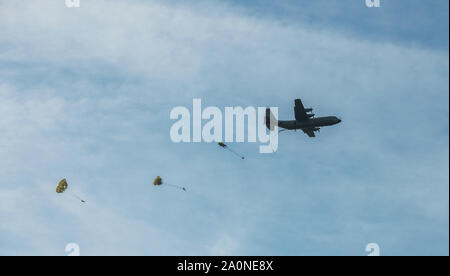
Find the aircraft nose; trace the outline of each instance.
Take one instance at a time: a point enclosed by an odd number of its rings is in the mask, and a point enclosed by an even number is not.
[[[342,120],[339,118],[335,118],[337,119],[337,123],[340,123]]]

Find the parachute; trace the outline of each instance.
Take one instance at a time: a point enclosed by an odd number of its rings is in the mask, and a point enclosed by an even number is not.
[[[63,193],[68,187],[68,185],[66,180],[65,178],[61,180],[58,184],[56,188],[56,192],[59,193]]]
[[[61,194],[65,192],[68,188],[68,184],[66,179],[64,177],[58,184],[56,188],[56,193]],[[83,203],[87,202],[86,201],[82,199],[74,193],[71,192],[70,194],[79,200]]]
[[[241,158],[241,159],[245,159],[246,158],[242,156],[231,149],[226,144],[222,142],[219,142],[218,145],[223,148],[228,150],[235,155]]]
[[[162,185],[162,180],[160,176],[157,176],[154,181],[153,184],[156,186]]]
[[[154,179],[153,184],[154,186],[158,186],[163,185],[162,177],[158,176]],[[164,185],[173,187],[183,190],[183,191],[187,191],[185,187],[183,187],[171,184],[164,183]]]

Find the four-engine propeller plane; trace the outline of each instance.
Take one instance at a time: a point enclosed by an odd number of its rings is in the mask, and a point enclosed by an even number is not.
[[[320,131],[320,127],[329,126],[337,124],[341,122],[341,120],[335,116],[320,117],[314,118],[315,114],[312,113],[313,109],[311,108],[304,108],[302,101],[300,99],[296,99],[294,108],[295,114],[295,120],[291,120],[279,121],[274,117],[269,108],[266,109],[266,125],[268,129],[273,130],[275,125],[284,129],[279,132],[286,130],[295,130],[300,129],[310,137],[315,137],[315,132]]]

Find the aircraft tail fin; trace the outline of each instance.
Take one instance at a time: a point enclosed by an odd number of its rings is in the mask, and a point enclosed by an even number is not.
[[[274,115],[272,113],[270,109],[271,108],[267,108],[266,110],[266,114],[265,119],[266,127],[271,131],[273,131],[275,126],[278,125],[278,122]]]

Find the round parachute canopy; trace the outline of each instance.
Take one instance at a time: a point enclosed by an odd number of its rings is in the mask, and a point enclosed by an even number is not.
[[[68,185],[66,180],[65,178],[61,180],[58,184],[56,188],[56,192],[59,193],[63,193],[68,187]]]
[[[162,180],[160,176],[158,176],[154,179],[153,184],[156,186],[162,185]]]
[[[163,183],[162,178],[159,176],[158,176],[154,179],[153,184],[155,186],[159,186],[164,184],[164,186],[170,186],[176,188],[184,190],[182,191],[187,191],[185,187],[183,187],[176,185],[171,184]]]

